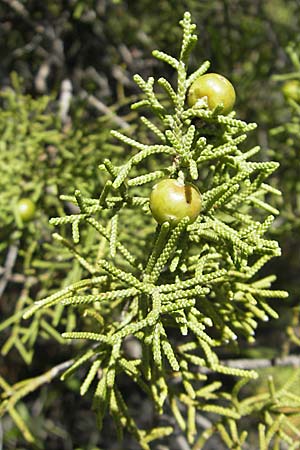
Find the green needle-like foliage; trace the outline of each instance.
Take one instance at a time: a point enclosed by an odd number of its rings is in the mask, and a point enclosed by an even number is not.
[[[272,150],[269,151],[270,156],[276,158],[280,163],[280,168],[273,183],[282,189],[283,195],[281,201],[276,201],[281,210],[281,217],[273,231],[274,236],[281,241],[284,248],[284,252],[288,257],[285,263],[285,269],[289,276],[288,281],[291,300],[289,307],[289,314],[292,311],[291,319],[287,327],[287,333],[291,341],[291,345],[299,346],[300,342],[298,330],[299,322],[299,287],[298,276],[300,259],[299,254],[300,218],[300,184],[299,180],[300,166],[299,160],[300,148],[300,44],[295,42],[289,45],[286,50],[288,56],[291,63],[291,69],[282,74],[273,76],[276,85],[281,87],[281,94],[285,100],[284,109],[276,126],[270,130],[270,146]],[[295,280],[291,275],[296,274]]]
[[[294,70],[282,75],[277,75],[273,77],[275,81],[280,82],[285,97],[285,101],[287,109],[281,116],[282,123],[270,130],[271,148],[270,154],[280,162],[280,169],[278,179],[278,183],[283,191],[282,212],[284,223],[277,227],[277,233],[288,233],[292,231],[299,233],[300,217],[300,189],[299,176],[300,166],[299,162],[300,140],[300,46],[295,44],[290,44],[287,50],[288,55],[293,65]],[[292,86],[296,86],[294,94],[287,90]]]
[[[45,96],[36,98],[22,93],[22,85],[16,74],[12,74],[12,88],[3,89],[0,94],[0,167],[1,171],[0,188],[0,273],[1,321],[0,330],[12,330],[1,349],[2,355],[6,355],[15,347],[28,365],[32,360],[36,339],[41,336],[63,342],[60,334],[57,329],[58,324],[64,322],[64,328],[71,330],[75,323],[75,315],[70,309],[65,316],[61,305],[49,313],[39,313],[27,327],[22,324],[20,311],[32,304],[34,299],[41,298],[61,287],[79,280],[83,274],[79,262],[70,259],[70,255],[61,251],[61,246],[51,239],[52,227],[48,224],[51,216],[61,216],[75,208],[66,200],[63,204],[59,198],[60,194],[70,194],[74,192],[74,184],[85,195],[97,195],[99,179],[104,178],[98,169],[99,157],[106,154],[105,144],[109,135],[110,119],[106,116],[98,120],[94,129],[85,122],[83,109],[77,105],[76,116],[72,111],[73,122],[64,124],[59,117],[57,103],[51,97]],[[30,220],[24,220],[17,204],[24,198],[34,203],[35,210]],[[85,240],[85,251],[91,251],[94,237],[90,233]],[[80,221],[79,216],[72,228],[74,242],[78,241],[78,225]],[[109,154],[117,154],[117,145],[113,153],[110,148]],[[68,229],[62,235],[71,236]],[[67,280],[64,273],[68,273]]]
[[[277,162],[251,160],[260,147],[249,148],[244,144],[248,133],[257,127],[236,118],[234,112],[223,116],[222,105],[210,112],[205,97],[189,108],[186,103],[188,90],[195,79],[208,70],[210,64],[205,61],[195,73],[188,73],[189,56],[197,39],[189,12],[185,14],[180,24],[184,32],[179,59],[156,50],[152,55],[172,67],[177,76],[177,84],[173,86],[165,78],[145,80],[137,74],[134,78],[145,98],[133,105],[133,109],[146,111],[142,121],[149,130],[151,138],[145,143],[120,131],[113,131],[111,136],[124,146],[124,161],[118,167],[108,156],[99,167],[105,175],[102,191],[94,199],[78,188],[73,197],[68,197],[79,209],[78,213],[51,219],[51,225],[71,225],[73,242],[58,234],[54,237],[70,251],[84,271],[84,278],[29,306],[23,314],[24,319],[35,319],[40,313],[63,305],[81,317],[75,328],[62,334],[64,339],[73,341],[77,352],[79,339],[81,348],[74,362],[62,376],[64,380],[84,365],[87,370],[80,389],[83,396],[91,388],[94,393],[94,407],[100,429],[107,410],[114,419],[120,440],[125,427],[138,441],[142,449],[150,449],[150,443],[173,433],[170,426],[154,426],[148,431],[140,429],[126,400],[126,393],[122,388],[123,376],[129,377],[152,403],[156,412],[160,415],[169,408],[191,445],[201,448],[197,443],[197,414],[208,414],[221,419],[211,428],[219,433],[228,448],[241,448],[247,436],[245,431],[239,431],[237,424],[240,418],[248,414],[249,409],[223,386],[222,380],[229,376],[247,380],[259,377],[256,371],[226,364],[222,358],[223,351],[245,342],[253,343],[259,322],[278,317],[270,298],[285,299],[286,291],[272,290],[273,276],[260,277],[259,270],[272,258],[281,254],[278,243],[265,236],[278,211],[268,203],[269,194],[280,195],[279,191],[269,185],[267,179],[279,167]],[[186,216],[173,228],[167,223],[156,225],[149,208],[149,196],[153,183],[164,178],[172,178],[194,183],[202,194],[203,208],[193,224]],[[266,449],[284,420],[271,417],[266,406],[264,420],[258,425],[261,450]],[[86,229],[97,235],[98,251],[85,251],[82,241]],[[125,345],[131,339],[137,344],[139,355],[132,358]]]

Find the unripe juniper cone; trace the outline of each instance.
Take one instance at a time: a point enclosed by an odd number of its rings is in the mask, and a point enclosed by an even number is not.
[[[152,190],[150,197],[150,208],[153,216],[158,223],[161,224],[165,222],[169,222],[171,226],[175,226],[185,217],[190,217],[190,222],[194,222],[200,213],[202,204],[201,196],[197,188],[191,184],[185,184],[179,180],[171,179],[164,179],[155,185]]]
[[[223,106],[222,114],[227,114],[232,111],[236,100],[236,96],[234,88],[230,81],[220,74],[212,73],[208,73],[201,76],[194,81],[191,86],[188,93],[188,105],[191,107],[195,105],[198,100],[207,96],[208,108],[212,110],[221,105]]]

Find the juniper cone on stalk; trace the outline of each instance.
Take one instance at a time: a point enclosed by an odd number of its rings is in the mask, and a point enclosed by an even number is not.
[[[124,146],[124,163],[118,167],[106,158],[99,167],[107,177],[98,198],[88,198],[77,189],[74,196],[62,197],[80,207],[80,213],[50,220],[53,225],[71,224],[73,235],[73,243],[58,234],[53,236],[70,250],[83,267],[86,275],[83,279],[33,304],[24,314],[25,320],[57,304],[76,309],[81,319],[74,330],[63,332],[64,339],[82,343],[80,353],[61,377],[66,379],[83,366],[87,369],[80,391],[83,396],[89,389],[94,392],[94,407],[100,429],[106,412],[110,413],[115,422],[118,436],[122,440],[124,427],[132,433],[142,449],[149,449],[152,441],[173,434],[174,428],[162,421],[147,430],[142,429],[126,402],[126,393],[122,388],[122,374],[126,374],[151,401],[157,414],[172,413],[179,429],[185,434],[189,443],[197,449],[214,434],[218,434],[228,448],[240,448],[247,439],[247,432],[239,423],[239,419],[265,407],[265,414],[260,414],[258,429],[261,449],[265,449],[274,436],[290,444],[291,436],[283,430],[289,419],[282,414],[279,436],[278,413],[264,405],[271,405],[274,387],[270,380],[270,394],[248,402],[239,398],[239,390],[249,380],[258,376],[256,371],[227,365],[222,355],[226,348],[238,347],[240,342],[255,343],[255,332],[260,322],[277,317],[277,313],[270,304],[270,298],[286,298],[287,292],[271,289],[274,276],[259,277],[259,271],[272,257],[281,255],[278,243],[264,237],[279,211],[267,203],[266,196],[281,194],[267,183],[267,178],[278,168],[276,161],[255,162],[250,159],[260,151],[259,147],[246,148],[247,134],[257,126],[237,119],[234,111],[223,115],[223,102],[211,108],[207,93],[188,106],[187,99],[190,88],[196,80],[208,72],[210,62],[204,62],[193,74],[188,72],[189,55],[197,40],[189,13],[185,13],[180,25],[184,31],[179,59],[160,51],[153,51],[154,57],[171,66],[178,78],[174,86],[165,78],[143,80],[138,74],[133,78],[145,96],[131,107],[146,112],[140,119],[149,130],[149,142],[140,142],[124,133],[113,131],[112,136]],[[196,213],[190,214],[184,207],[192,205],[193,197],[189,194],[178,199],[178,217],[170,220],[163,209],[171,207],[173,183],[199,195]],[[77,249],[82,230],[88,227],[99,235],[97,253],[80,253]],[[197,418],[199,414],[212,416],[214,421],[200,436],[197,430]],[[156,197],[150,206],[152,187],[163,183],[162,194],[169,201],[162,202]],[[133,356],[125,349],[128,339],[135,340],[140,354]],[[228,393],[228,386],[222,387],[229,376],[239,380],[232,393]]]

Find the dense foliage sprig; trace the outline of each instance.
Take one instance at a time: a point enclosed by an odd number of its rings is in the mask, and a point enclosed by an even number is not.
[[[179,60],[156,50],[153,55],[169,64],[177,72],[178,80],[175,90],[164,77],[157,80],[169,99],[159,99],[154,90],[154,78],[145,81],[137,74],[134,79],[145,95],[145,99],[135,104],[133,108],[150,107],[157,119],[143,119],[145,125],[156,135],[157,143],[144,144],[121,132],[113,132],[113,136],[127,147],[132,154],[122,166],[115,166],[107,159],[101,168],[107,172],[108,178],[99,199],[90,199],[77,190],[73,200],[80,209],[80,214],[50,220],[54,225],[72,223],[74,245],[80,240],[80,229],[86,224],[94,228],[105,241],[96,259],[91,260],[78,253],[75,246],[56,235],[72,252],[90,276],[77,286],[72,286],[37,303],[24,314],[26,319],[42,308],[63,304],[77,308],[95,319],[92,330],[67,332],[62,335],[67,339],[84,339],[88,343],[82,354],[63,376],[64,379],[80,366],[89,362],[90,367],[80,392],[85,393],[101,369],[101,376],[96,385],[94,403],[100,427],[107,407],[110,411],[120,432],[125,425],[134,433],[143,448],[148,448],[148,441],[171,432],[170,428],[154,429],[148,434],[138,428],[132,418],[118,384],[119,373],[126,372],[152,400],[158,412],[162,413],[165,402],[169,399],[171,408],[181,424],[179,404],[186,408],[188,418],[186,432],[191,444],[196,436],[195,418],[197,410],[208,411],[237,420],[241,415],[231,400],[223,405],[207,398],[203,401],[203,390],[219,391],[220,386],[211,385],[206,371],[248,378],[256,378],[256,372],[224,366],[219,359],[218,348],[243,336],[251,343],[258,321],[278,316],[269,303],[269,298],[286,296],[286,292],[270,290],[272,277],[260,279],[255,278],[258,271],[269,259],[281,253],[276,241],[267,240],[264,235],[278,212],[265,201],[266,193],[280,194],[266,183],[266,178],[278,167],[276,162],[252,162],[251,157],[259,151],[258,147],[243,152],[239,147],[256,124],[248,124],[234,117],[234,113],[224,117],[221,106],[210,112],[204,97],[191,108],[185,108],[187,91],[194,80],[208,70],[209,62],[204,63],[195,73],[187,74],[188,57],[197,38],[187,12],[181,23],[183,30],[183,41]],[[172,230],[167,223],[157,227],[151,239],[155,245],[149,249],[149,235],[141,239],[141,245],[151,252],[137,259],[122,242],[122,216],[131,213],[139,225],[150,220],[148,195],[140,195],[148,190],[140,187],[167,176],[196,182],[203,199],[203,209],[195,223],[189,224],[185,218]],[[140,344],[140,358],[132,359],[124,349],[124,342],[132,336]],[[160,163],[155,165],[153,171],[149,170],[148,161],[159,156]],[[261,222],[252,216],[254,211],[259,218],[259,209],[268,214]],[[170,377],[179,381],[180,389],[169,384]],[[129,233],[135,233],[135,225],[131,224]],[[108,226],[103,225],[108,214]]]
[[[290,399],[287,387],[277,398],[271,380],[268,394],[247,399],[239,399],[240,388],[250,379],[257,379],[257,371],[225,364],[224,348],[231,349],[246,341],[252,343],[259,322],[278,317],[269,300],[273,298],[286,298],[287,292],[270,288],[275,276],[259,277],[259,270],[272,258],[281,254],[278,243],[265,235],[279,211],[267,202],[269,195],[280,195],[279,191],[267,183],[267,178],[278,168],[278,163],[270,161],[259,162],[251,160],[259,151],[259,147],[245,148],[246,135],[257,126],[237,119],[234,112],[223,116],[221,104],[211,111],[204,96],[192,108],[185,105],[190,85],[210,67],[206,61],[193,74],[188,74],[188,58],[197,40],[189,12],[185,14],[181,24],[183,31],[182,47],[178,59],[159,51],[152,52],[155,57],[171,66],[177,76],[177,85],[173,86],[165,77],[156,81],[161,91],[157,92],[154,78],[144,79],[138,75],[133,78],[144,94],[144,98],[133,105],[134,110],[150,109],[151,114],[140,118],[149,131],[149,141],[142,142],[118,130],[111,133],[129,155],[122,165],[117,166],[110,158],[104,159],[100,167],[106,178],[101,192],[93,199],[79,188],[73,196],[63,196],[64,200],[72,201],[79,209],[78,213],[51,219],[53,225],[71,225],[72,241],[57,233],[53,236],[70,252],[83,270],[84,278],[36,302],[21,312],[24,319],[36,318],[41,312],[63,307],[76,312],[78,323],[62,334],[64,340],[81,341],[80,352],[61,377],[66,379],[83,367],[88,367],[80,391],[83,396],[94,386],[94,405],[100,429],[107,409],[114,419],[120,440],[125,427],[133,434],[143,449],[149,449],[152,441],[171,434],[174,428],[162,424],[143,431],[134,418],[122,387],[123,376],[130,378],[153,404],[156,412],[161,415],[167,408],[172,412],[179,427],[196,450],[216,431],[229,448],[241,448],[247,437],[247,430],[239,431],[239,419],[253,413],[258,413],[256,405],[265,412],[259,419],[258,431],[261,450],[266,449],[273,440],[291,442],[287,429],[292,426],[283,413],[278,419],[277,409],[286,406]],[[166,177],[194,183],[202,194],[202,211],[193,224],[185,217],[174,228],[167,222],[156,226],[149,208],[149,195],[152,184]],[[197,433],[197,414],[216,415],[219,419],[199,437]],[[223,375],[242,378],[230,395],[222,385]],[[81,243],[86,229],[94,231],[93,251],[87,251]],[[139,352],[133,357],[126,344],[134,341]]]
[[[281,117],[281,123],[274,127],[270,131],[270,136],[272,149],[269,153],[280,162],[280,181],[284,195],[282,205],[282,215],[284,222],[278,229],[279,233],[289,232],[294,230],[299,231],[299,221],[300,213],[299,194],[300,188],[298,175],[300,170],[298,157],[299,153],[300,113],[300,52],[299,45],[291,44],[287,47],[287,52],[293,65],[294,70],[284,74],[274,76],[273,79],[281,84],[281,89],[284,96],[287,109]]]
[[[50,321],[42,315],[36,316],[29,328],[21,324],[21,311],[35,300],[58,288],[66,281],[63,274],[68,271],[68,283],[78,281],[83,274],[78,263],[70,260],[69,253],[65,253],[51,241],[51,229],[49,225],[49,218],[54,215],[64,216],[65,211],[75,209],[70,203],[60,201],[58,195],[62,193],[68,194],[73,192],[73,183],[87,195],[93,195],[101,175],[97,169],[98,153],[105,153],[105,143],[109,134],[109,117],[105,116],[99,120],[95,130],[84,122],[84,112],[78,112],[73,123],[63,123],[58,113],[57,101],[47,96],[36,98],[22,93],[22,83],[16,74],[12,74],[12,88],[3,89],[0,94],[0,124],[1,136],[0,159],[1,174],[0,185],[0,244],[1,272],[0,287],[1,307],[1,331],[12,326],[12,332],[2,346],[1,353],[6,356],[13,348],[17,349],[28,365],[32,359],[36,340],[40,334],[62,342],[62,338],[56,329],[56,324],[62,320],[66,320],[66,328],[72,329],[75,317],[70,310],[67,318],[62,318],[62,309],[58,308],[50,313]],[[23,217],[19,205],[24,200],[33,206],[33,213],[31,217]],[[92,246],[91,235],[85,242],[86,249]],[[5,295],[13,285],[12,293]],[[117,155],[117,145],[113,153]],[[63,235],[68,235],[68,229]]]

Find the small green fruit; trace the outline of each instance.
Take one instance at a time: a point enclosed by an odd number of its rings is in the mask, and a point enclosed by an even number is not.
[[[297,102],[300,102],[300,80],[289,80],[284,83],[282,87],[282,91],[286,99],[291,99]]]
[[[27,222],[33,219],[36,210],[34,202],[28,198],[23,198],[18,201],[17,206],[18,213],[23,222]]]
[[[200,213],[202,204],[201,196],[197,188],[191,184],[184,184],[178,180],[172,179],[164,179],[155,185],[152,190],[150,197],[150,208],[153,216],[158,223],[161,224],[165,222],[169,222],[171,226],[175,226],[185,217],[190,217],[190,223],[194,222]]]
[[[214,110],[217,106],[222,105],[223,107],[222,113],[227,114],[232,111],[235,103],[236,97],[235,91],[233,86],[228,79],[221,75],[214,73],[208,73],[201,76],[193,82],[189,90],[188,95],[188,103],[189,107],[193,107],[198,100],[206,96],[207,98],[209,110]]]

